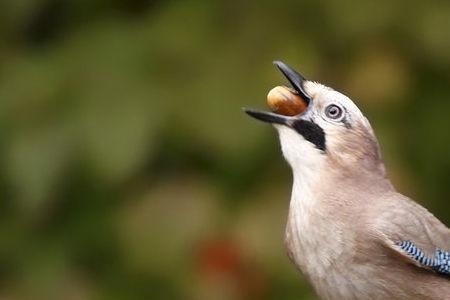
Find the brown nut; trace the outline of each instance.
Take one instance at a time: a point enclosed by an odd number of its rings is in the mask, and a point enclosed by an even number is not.
[[[305,101],[295,91],[284,86],[278,86],[269,91],[267,98],[267,102],[271,110],[276,113],[287,116],[292,116],[297,115],[305,111],[307,105]]]

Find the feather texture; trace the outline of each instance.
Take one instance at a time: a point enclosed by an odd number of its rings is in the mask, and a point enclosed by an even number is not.
[[[437,272],[446,275],[450,275],[450,253],[447,251],[443,251],[437,248],[433,259],[429,257],[419,248],[412,242],[408,240],[409,241],[401,241],[396,244],[404,251],[413,259],[417,261],[422,265],[426,267],[430,267]]]
[[[377,140],[369,123],[356,106],[348,97],[322,85],[309,81],[305,83],[306,92],[313,98],[306,113],[298,118],[306,118],[324,130],[326,141],[325,151],[321,151],[299,131],[284,125],[274,125],[278,131],[283,154],[293,170],[293,186],[287,223],[285,244],[290,258],[312,284],[321,299],[359,299],[428,299],[437,300],[450,299],[450,267],[449,252],[440,249],[450,249],[450,230],[422,206],[396,191],[387,177]],[[350,125],[328,120],[323,113],[327,106],[336,103],[345,108],[345,119]],[[426,256],[433,252],[433,257]]]

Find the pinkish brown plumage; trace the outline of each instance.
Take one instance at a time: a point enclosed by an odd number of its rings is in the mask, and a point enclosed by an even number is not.
[[[436,249],[450,250],[450,230],[424,208],[396,191],[386,175],[377,140],[368,121],[353,102],[342,94],[320,84],[306,80],[283,63],[276,62],[300,95],[307,95],[310,99],[306,111],[296,116],[286,116],[250,110],[246,112],[255,118],[274,124],[279,134],[282,152],[293,171],[293,185],[286,231],[285,243],[290,259],[311,283],[321,299],[450,299],[450,278],[447,271],[450,267],[448,252],[436,252]]]

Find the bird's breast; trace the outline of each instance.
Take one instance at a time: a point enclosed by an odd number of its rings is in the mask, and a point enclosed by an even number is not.
[[[321,203],[320,199],[316,199],[305,193],[302,198],[300,193],[292,197],[286,229],[285,244],[289,257],[297,267],[308,279],[313,285],[318,293],[323,295],[333,290],[334,294],[349,295],[352,291],[347,283],[348,278],[347,273],[353,271],[348,268],[354,257],[355,252],[353,232],[347,229],[347,225],[329,211],[320,207]]]
[[[325,217],[317,216],[313,211],[308,215],[298,211],[290,211],[286,229],[285,244],[290,258],[301,270],[309,276],[320,277],[326,276],[330,269],[340,266],[339,262],[344,260],[346,244],[344,243],[343,232],[339,225]]]

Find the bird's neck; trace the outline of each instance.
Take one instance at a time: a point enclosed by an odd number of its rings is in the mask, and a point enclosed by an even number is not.
[[[290,212],[296,215],[297,218],[300,214],[304,217],[309,215],[311,211],[317,203],[315,200],[315,190],[320,188],[321,183],[327,175],[323,170],[324,161],[314,165],[303,164],[301,168],[293,168],[293,182],[290,205]]]
[[[369,191],[381,194],[392,188],[388,179],[385,178],[383,172],[371,172],[362,168],[347,170],[333,166],[329,160],[325,159],[310,165],[306,164],[297,165],[299,168],[293,168],[293,185],[286,231],[285,244],[290,258],[294,263],[306,276],[311,282],[316,283],[320,282],[329,289],[333,289],[336,285],[336,278],[341,278],[341,274],[346,270],[346,262],[352,258],[348,254],[354,253],[353,249],[355,240],[352,219],[347,215],[356,215],[364,201],[372,201],[366,197],[359,197],[363,191]],[[317,291],[322,287],[316,286]]]
[[[326,178],[322,176],[322,172],[315,172],[311,169],[305,169],[298,172],[294,170],[293,175],[293,185],[286,231],[285,244],[290,258],[293,262],[311,281],[316,277],[325,277],[330,268],[327,258],[329,254],[333,257],[338,257],[343,249],[343,239],[339,235],[342,231],[338,224],[334,223],[332,218],[323,218],[323,202],[320,195],[321,185],[326,184]]]
[[[327,196],[327,194],[338,194],[345,197],[346,191],[364,190],[369,189],[374,189],[374,183],[377,183],[375,187],[381,191],[392,190],[393,188],[389,180],[386,176],[383,163],[375,164],[369,168],[361,164],[350,165],[346,166],[341,165],[337,166],[334,160],[325,159],[316,162],[310,165],[305,164],[298,168],[292,168],[293,179],[292,200],[294,202],[303,201],[301,202],[313,201],[314,198]]]

